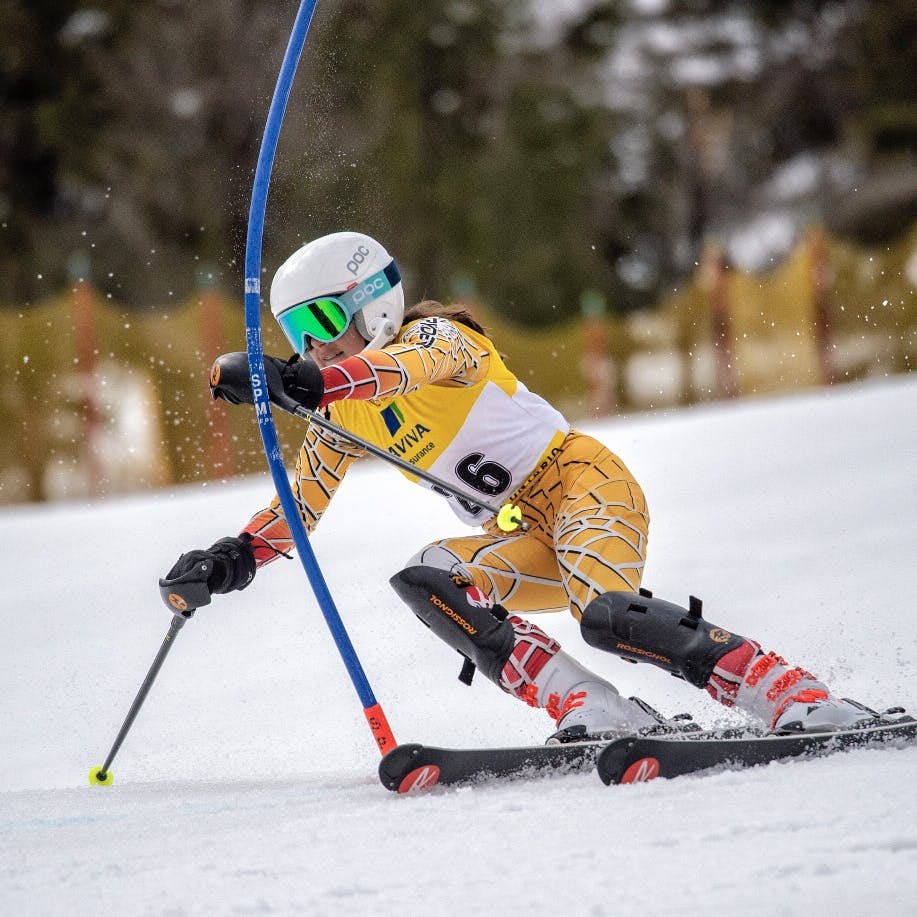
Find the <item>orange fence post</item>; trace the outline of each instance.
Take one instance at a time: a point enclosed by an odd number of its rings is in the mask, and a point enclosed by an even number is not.
[[[822,384],[831,385],[837,380],[834,355],[832,321],[828,288],[830,267],[828,262],[826,241],[824,231],[819,227],[814,227],[808,232],[807,240],[809,263],[809,274],[811,283],[815,340],[820,366]]]
[[[716,356],[716,383],[718,396],[724,398],[736,398],[739,393],[737,382],[731,323],[731,307],[727,281],[727,267],[725,251],[719,245],[708,245],[704,250],[701,267],[701,285],[706,294],[711,317],[712,340]]]
[[[82,396],[85,404],[85,453],[89,494],[93,497],[104,496],[106,477],[101,448],[102,418],[98,395],[97,380],[97,351],[92,289],[89,279],[90,264],[87,256],[77,253],[70,257],[68,266],[71,279],[75,342]]]
[[[585,290],[581,296],[580,303],[582,319],[583,352],[581,365],[587,386],[587,411],[590,418],[604,417],[612,414],[615,408],[612,392],[612,367],[608,352],[608,337],[606,323],[606,302],[601,293],[593,290]]]
[[[214,273],[203,270],[199,275],[200,299],[200,321],[202,348],[207,367],[224,352],[225,342],[222,312],[222,297],[217,293]],[[229,447],[230,433],[225,405],[213,400],[209,408],[209,457],[214,477],[231,477],[234,471],[231,451]]]

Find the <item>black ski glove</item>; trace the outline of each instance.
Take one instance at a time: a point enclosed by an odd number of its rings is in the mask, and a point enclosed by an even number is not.
[[[319,405],[324,395],[324,381],[319,368],[311,357],[304,357],[294,354],[284,364],[277,358],[270,358],[280,371],[280,375],[285,393],[299,404],[311,410],[315,410]]]
[[[265,354],[264,362],[269,399],[289,411],[290,400],[311,410],[317,408],[324,394],[323,378],[317,364],[310,358],[301,358],[295,354],[286,361]],[[251,386],[248,359],[246,352],[235,352],[219,356],[211,367],[210,386],[212,397],[222,399],[232,404],[254,404]]]
[[[210,594],[221,594],[246,588],[253,580],[256,570],[256,562],[251,546],[252,538],[247,532],[237,537],[227,537],[219,540],[207,550],[193,550],[181,555],[164,579],[160,580],[160,588],[167,588],[172,584],[203,584]]]

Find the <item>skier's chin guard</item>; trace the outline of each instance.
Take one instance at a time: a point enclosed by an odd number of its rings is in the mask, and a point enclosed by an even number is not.
[[[594,599],[585,609],[581,621],[581,630],[584,640],[591,646],[612,653],[630,661],[651,663],[698,687],[705,687],[717,662],[727,653],[743,644],[744,638],[709,623],[701,617],[701,602],[692,597],[689,610],[655,597],[642,589],[640,594],[625,592],[608,592]]]

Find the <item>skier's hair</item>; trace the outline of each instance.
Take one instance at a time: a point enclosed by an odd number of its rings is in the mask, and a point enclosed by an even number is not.
[[[446,305],[434,300],[424,300],[405,310],[402,327],[413,321],[424,318],[441,317],[462,324],[483,335],[489,337],[488,333],[473,315],[469,307],[460,304]]]

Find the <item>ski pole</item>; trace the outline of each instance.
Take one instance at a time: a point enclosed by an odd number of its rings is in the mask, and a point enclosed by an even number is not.
[[[427,482],[437,491],[447,496],[451,495],[474,507],[483,509],[496,516],[499,528],[507,532],[519,529],[528,530],[528,524],[523,521],[521,513],[516,505],[508,502],[498,507],[483,500],[479,497],[455,486],[422,469],[415,466],[380,447],[342,428],[316,411],[312,411],[294,402],[296,408],[292,410],[275,399],[275,403],[284,410],[296,415],[340,436],[348,441],[405,472]]]
[[[429,483],[435,491],[445,496],[454,496],[464,503],[487,511],[496,517],[499,528],[507,532],[529,528],[517,506],[508,501],[499,507],[484,500],[480,496],[458,487],[421,468],[417,467],[375,444],[339,426],[317,411],[306,408],[282,392],[282,383],[274,370],[265,363],[265,369],[268,374],[268,391],[271,402],[285,412],[313,423],[406,473]],[[211,385],[227,389],[240,401],[252,401],[247,354],[237,352],[222,355],[215,360],[210,373]]]
[[[270,105],[256,167],[250,206],[246,241],[244,283],[247,352],[251,379],[265,377],[260,318],[261,251],[265,213],[272,166],[288,98],[317,0],[303,0],[296,16]],[[253,391],[256,414],[268,464],[297,552],[329,629],[363,707],[364,715],[379,749],[384,755],[397,744],[381,706],[377,702],[339,614],[308,540],[287,476],[267,393],[259,387]]]
[[[158,652],[132,704],[110,751],[103,765],[92,768],[89,773],[89,784],[94,785],[112,785],[113,777],[110,767],[143,704],[178,633],[194,612],[193,608],[186,611],[173,613],[173,620]]]
[[[173,611],[173,618],[168,631],[156,656],[132,704],[110,751],[103,765],[92,768],[89,773],[90,785],[112,785],[113,779],[110,767],[144,702],[180,630],[198,608],[210,603],[211,596],[206,584],[206,575],[202,578],[199,574],[208,572],[206,567],[201,571],[192,570],[172,580],[159,579],[161,597]]]

